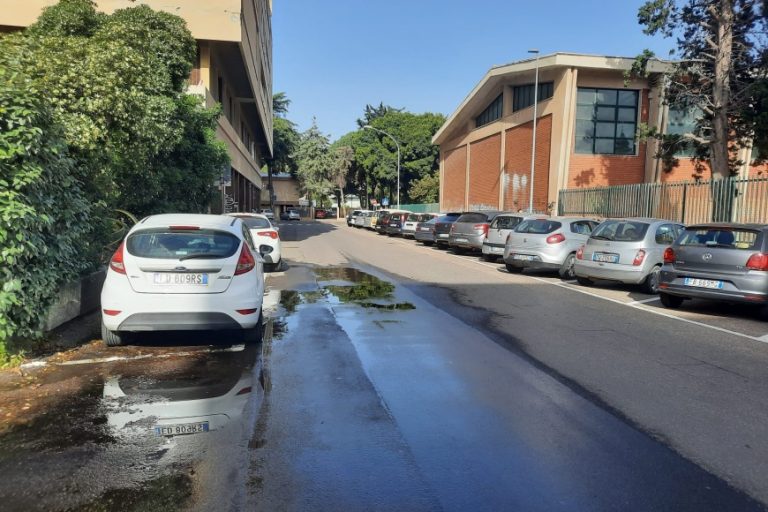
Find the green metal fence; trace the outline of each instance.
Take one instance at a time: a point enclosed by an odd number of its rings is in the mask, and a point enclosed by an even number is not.
[[[439,213],[439,203],[428,203],[426,204],[401,204],[400,208],[414,213]]]
[[[694,182],[649,183],[582,189],[561,190],[559,194],[558,215],[590,215],[602,217],[651,217],[668,219],[688,224],[713,221],[749,223],[768,223],[768,178],[728,178]]]

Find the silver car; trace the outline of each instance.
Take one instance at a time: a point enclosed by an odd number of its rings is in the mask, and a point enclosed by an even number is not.
[[[440,216],[440,214],[434,213],[410,213],[407,217],[401,229],[401,235],[405,238],[414,238],[419,223],[426,222],[432,219]]]
[[[522,222],[510,233],[504,248],[504,260],[508,271],[512,273],[522,272],[526,268],[540,268],[557,270],[562,279],[571,279],[575,278],[574,267],[577,252],[582,245],[586,243],[591,233],[599,223],[592,219],[581,217],[562,217],[542,218],[528,218]]]
[[[574,269],[576,277],[579,283],[586,286],[593,284],[593,280],[610,280],[630,284],[640,284],[643,292],[653,294],[658,293],[659,276],[663,261],[663,253],[674,241],[684,228],[681,224],[666,220],[649,218],[631,218],[627,219],[608,219],[593,230],[585,245],[577,251]]]
[[[353,226],[355,225],[355,221],[359,216],[362,212],[364,210],[352,210],[347,216],[347,217],[346,221],[348,226]]]
[[[360,210],[353,220],[353,226],[358,227],[365,227],[365,221],[366,217],[370,215],[372,212],[365,210]]]
[[[768,305],[768,225],[742,224],[703,224],[686,227],[682,234],[670,248],[666,249],[660,277],[659,293],[662,304],[667,307],[678,308],[685,299],[697,298]]]
[[[449,238],[449,244],[456,254],[460,254],[466,250],[477,251],[481,251],[492,221],[498,215],[503,212],[495,211],[478,211],[476,212],[465,212],[459,217],[451,227]]]
[[[490,224],[487,236],[483,243],[482,250],[482,256],[485,261],[490,261],[494,260],[498,257],[503,257],[506,242],[509,235],[523,220],[531,218],[544,218],[540,215],[533,216],[524,214],[517,213],[515,214],[501,214],[496,216]]]
[[[427,221],[418,223],[414,237],[416,241],[422,242],[425,246],[432,246],[435,242],[435,228],[439,217],[435,217]]]

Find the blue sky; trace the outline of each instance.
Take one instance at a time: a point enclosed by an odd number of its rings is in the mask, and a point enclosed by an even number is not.
[[[451,113],[491,66],[528,58],[528,48],[539,48],[542,54],[562,52],[633,56],[648,47],[664,58],[672,46],[671,41],[645,36],[637,22],[636,13],[643,0],[558,0],[536,1],[501,0],[333,0],[326,2],[315,0],[274,0],[273,29],[274,91],[285,91],[292,102],[288,116],[303,130],[309,127],[315,116],[321,130],[335,139],[356,128],[355,120],[361,116],[365,105],[382,102],[417,113],[430,112]]]

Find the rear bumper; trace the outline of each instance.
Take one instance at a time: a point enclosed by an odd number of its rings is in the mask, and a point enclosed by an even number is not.
[[[636,267],[606,263],[599,263],[582,260],[577,260],[574,266],[575,276],[601,280],[608,280],[620,282],[628,284],[641,284],[653,267],[644,265]]]
[[[460,234],[451,234],[449,238],[449,246],[475,250],[482,250],[485,239],[485,235],[478,235],[472,234],[468,235]]]
[[[731,275],[696,272],[680,272],[673,270],[668,266],[663,266],[660,275],[660,291],[673,295],[688,298],[695,298],[731,302],[740,302],[758,304],[768,304],[768,274],[755,272],[735,277]],[[714,289],[685,285],[685,278],[694,278],[720,281],[724,284],[722,289]]]
[[[139,313],[131,315],[124,319],[117,328],[118,331],[144,332],[151,331],[203,330],[225,330],[240,329],[245,328],[232,317],[224,313],[212,312],[203,312],[199,313]],[[252,315],[258,318],[258,311]]]
[[[447,233],[437,233],[434,237],[434,241],[439,245],[449,245],[449,239],[450,235]]]

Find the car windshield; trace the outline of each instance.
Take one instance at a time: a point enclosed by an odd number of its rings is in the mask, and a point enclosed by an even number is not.
[[[270,222],[267,219],[259,217],[238,216],[236,217],[242,219],[245,224],[249,229],[270,228],[272,227]]]
[[[228,258],[235,254],[240,245],[240,239],[231,233],[205,229],[185,231],[178,231],[167,229],[153,229],[135,232],[126,239],[126,249],[129,254],[143,258],[166,259],[187,259],[204,256],[211,259]]]
[[[602,223],[593,231],[590,238],[600,240],[621,241],[634,242],[644,239],[646,233],[649,227],[648,223],[637,221],[610,220]]]
[[[516,216],[506,216],[502,215],[495,218],[489,227],[492,229],[514,229],[522,221],[522,217]]]
[[[547,234],[559,229],[563,225],[559,222],[546,219],[530,219],[522,222],[515,228],[515,232],[521,233],[538,234]]]
[[[759,233],[755,230],[735,228],[718,228],[692,227],[686,229],[683,233],[678,242],[679,246],[710,247],[727,248],[745,250],[756,250]]]

